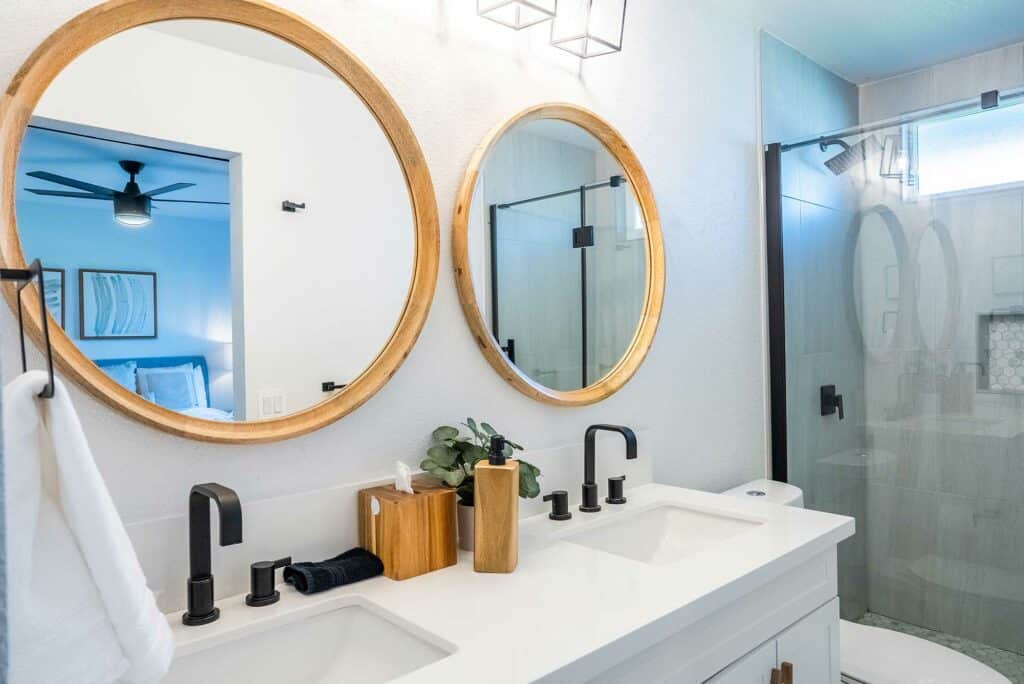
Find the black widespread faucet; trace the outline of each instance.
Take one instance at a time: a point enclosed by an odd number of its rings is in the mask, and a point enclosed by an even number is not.
[[[596,481],[595,454],[596,432],[601,431],[609,431],[619,433],[624,437],[626,444],[626,458],[632,460],[637,458],[637,441],[634,431],[628,427],[605,424],[597,424],[587,428],[585,435],[584,482],[582,486],[582,502],[578,509],[584,512],[596,512],[601,510],[598,500],[598,487]]]
[[[189,498],[189,522],[190,574],[187,585],[187,609],[182,618],[184,624],[191,626],[207,624],[219,619],[219,609],[214,606],[214,580],[211,567],[211,536],[209,499],[217,504],[219,512],[219,545],[224,546],[242,543],[242,515],[240,501],[235,491],[216,483],[206,483],[193,485]]]

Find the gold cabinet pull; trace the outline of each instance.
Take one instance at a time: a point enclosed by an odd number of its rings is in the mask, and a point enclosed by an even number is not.
[[[783,662],[781,666],[781,684],[794,684],[794,667],[792,663],[788,662]]]
[[[782,675],[781,671],[777,668],[773,668],[771,672],[771,677],[770,684],[783,684]]]

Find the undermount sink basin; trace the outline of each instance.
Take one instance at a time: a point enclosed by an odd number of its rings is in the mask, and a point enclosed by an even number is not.
[[[381,612],[357,604],[344,606],[310,617],[297,617],[255,632],[248,632],[175,659],[164,684],[180,684],[202,682],[213,684],[244,682],[248,684],[320,684],[349,682],[372,683],[389,681],[446,657],[450,652],[388,618]]]
[[[641,512],[626,515],[623,519],[591,528],[566,537],[566,541],[650,564],[663,564],[675,562],[760,525],[761,521],[696,510],[674,505],[661,505]]]

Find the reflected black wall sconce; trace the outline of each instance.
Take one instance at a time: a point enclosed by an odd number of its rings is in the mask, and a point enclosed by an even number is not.
[[[295,213],[298,209],[306,210],[306,203],[297,203],[286,200],[282,202],[282,209],[284,212]]]

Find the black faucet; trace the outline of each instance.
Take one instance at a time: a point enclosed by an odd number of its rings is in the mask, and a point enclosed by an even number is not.
[[[206,483],[193,485],[189,498],[189,522],[190,574],[187,585],[187,609],[182,618],[184,625],[194,626],[210,623],[218,619],[220,610],[214,606],[214,580],[211,568],[211,537],[209,500],[213,500],[218,506],[220,527],[219,542],[222,547],[242,542],[242,516],[239,498],[233,490],[217,483]]]
[[[597,424],[587,428],[585,435],[584,482],[582,486],[582,502],[578,509],[584,512],[596,512],[601,510],[598,500],[598,487],[596,482],[595,465],[595,451],[596,433],[603,430],[619,433],[624,437],[626,444],[626,458],[632,460],[637,458],[637,442],[635,434],[632,429],[622,426],[603,424]]]

